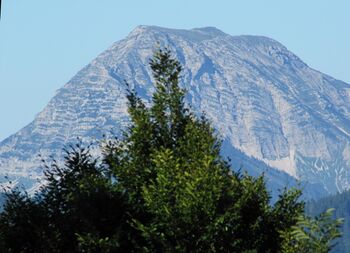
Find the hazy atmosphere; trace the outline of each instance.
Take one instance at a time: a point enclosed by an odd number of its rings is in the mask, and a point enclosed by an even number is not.
[[[138,25],[154,25],[172,28],[192,29],[200,27],[213,26],[231,35],[240,35],[244,34],[268,36],[280,42],[297,55],[311,67],[344,81],[350,82],[349,62],[350,50],[349,16],[350,2],[345,0],[333,1],[324,0],[296,1],[260,1],[256,0],[242,1],[161,1],[123,1],[105,0],[101,1],[71,0],[52,1],[42,0],[25,1],[21,0],[3,0],[3,13],[0,26],[0,115],[2,121],[0,125],[0,140],[4,139],[29,123],[45,106],[58,88],[62,87],[75,73],[114,42],[124,38],[133,29]]]

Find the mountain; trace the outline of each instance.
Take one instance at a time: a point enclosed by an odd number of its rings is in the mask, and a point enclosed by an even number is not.
[[[298,179],[314,198],[350,189],[350,85],[314,70],[277,41],[263,36],[231,36],[215,28],[209,27],[188,30],[172,29],[150,26],[139,26],[124,39],[115,43],[86,66],[58,91],[48,104],[29,125],[0,143],[0,174],[29,189],[38,185],[37,179],[42,176],[39,153],[44,158],[52,154],[58,158],[62,156],[62,148],[65,144],[76,142],[76,136],[85,140],[100,139],[103,134],[113,133],[117,135],[128,125],[124,79],[130,84],[146,102],[149,102],[153,89],[148,61],[158,46],[168,46],[184,67],[181,84],[188,91],[186,99],[192,110],[198,113],[204,112],[219,132],[223,140],[223,154],[230,157],[235,168],[241,167],[255,174],[265,173],[273,191],[286,184],[295,185]]]

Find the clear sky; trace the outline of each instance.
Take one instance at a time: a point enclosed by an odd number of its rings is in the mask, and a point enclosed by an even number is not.
[[[114,42],[123,38],[137,25],[155,25],[173,28],[183,28],[187,29],[206,26],[214,26],[231,35],[251,34],[269,36],[279,41],[312,67],[336,78],[350,83],[349,61],[350,57],[350,0],[215,0],[46,0],[3,0],[3,14],[0,23],[0,140],[14,133],[27,124],[43,109],[58,88],[64,85],[77,71]]]

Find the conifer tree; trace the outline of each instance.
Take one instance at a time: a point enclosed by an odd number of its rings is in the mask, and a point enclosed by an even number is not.
[[[147,107],[131,88],[128,93],[129,109],[131,124],[123,139],[106,147],[106,163],[109,164],[119,184],[123,186],[133,204],[140,207],[140,213],[133,218],[133,226],[140,230],[148,243],[147,247],[150,252],[242,252],[246,250],[257,250],[257,252],[277,252],[280,245],[279,230],[294,224],[298,216],[303,210],[303,204],[297,201],[299,191],[285,192],[275,207],[269,205],[270,198],[262,177],[256,179],[252,177],[233,172],[228,164],[220,155],[221,143],[206,117],[197,118],[185,107],[184,100],[185,91],[178,86],[182,66],[176,59],[172,58],[169,50],[162,49],[156,52],[150,63],[156,87],[151,106]],[[285,202],[289,203],[282,208],[279,207]],[[272,225],[266,230],[266,224]]]
[[[229,164],[220,154],[221,143],[216,132],[205,117],[197,117],[186,108],[184,101],[185,92],[179,85],[181,66],[168,49],[160,49],[149,62],[153,73],[155,90],[151,105],[147,106],[130,86],[127,95],[130,124],[121,139],[109,140],[104,143],[102,160],[98,160],[91,155],[89,150],[78,144],[67,151],[66,161],[63,166],[55,162],[48,167],[45,174],[47,182],[33,198],[17,191],[9,193],[4,209],[0,216],[0,252],[150,252],[173,253],[180,252],[203,253],[217,252],[274,253],[282,251],[291,230],[297,226],[304,209],[304,203],[299,201],[300,190],[284,190],[275,204],[270,205],[270,196],[266,188],[263,177],[254,178],[248,175],[233,171]],[[330,241],[334,237],[325,237]]]

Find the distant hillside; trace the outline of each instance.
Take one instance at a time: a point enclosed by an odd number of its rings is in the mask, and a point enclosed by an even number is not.
[[[346,253],[350,252],[350,195],[350,191],[347,191],[336,195],[323,198],[317,201],[312,201],[307,203],[306,209],[306,213],[312,216],[318,215],[319,213],[323,212],[329,208],[335,208],[335,217],[340,218],[344,218],[345,222],[343,226],[343,235],[341,239],[339,239],[338,244],[332,253]]]

